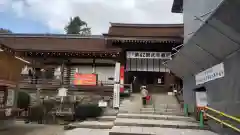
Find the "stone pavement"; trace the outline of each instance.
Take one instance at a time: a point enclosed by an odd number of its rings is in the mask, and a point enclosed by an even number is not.
[[[82,128],[97,129],[111,129],[113,127],[115,119],[116,119],[117,111],[114,109],[106,108],[108,109],[105,109],[103,116],[99,117],[95,119],[89,119],[84,121],[78,122],[79,121],[71,123],[67,126],[78,128]]]
[[[0,135],[44,135],[64,135],[64,131],[62,126],[56,125],[50,125],[36,124],[32,123],[30,124],[26,124],[22,121],[15,121],[15,123],[10,127],[4,130],[0,130]]]
[[[131,134],[132,135],[166,135],[219,135],[210,131],[204,130],[184,129],[169,128],[151,127],[143,127],[133,126],[129,127],[125,126],[117,126],[113,127],[109,134],[110,135],[120,135],[119,133],[127,135]]]
[[[137,119],[121,118],[117,118],[115,121],[115,126],[132,126],[149,127],[157,127],[172,128],[189,129],[200,129],[199,124],[195,122],[184,121],[180,121],[174,120],[175,121],[169,120],[157,120],[141,119]]]
[[[86,135],[108,135],[110,130],[114,125],[114,122],[116,118],[117,112],[116,110],[111,109],[107,109],[106,111],[105,109],[103,116],[99,117],[96,119],[89,119],[85,121],[79,122],[70,123],[68,126],[72,127],[76,128],[74,129],[65,131],[65,135],[77,135],[81,134]]]
[[[137,114],[131,113],[119,113],[118,116],[118,118],[126,118],[141,119],[145,119],[152,120],[150,119],[157,120],[177,120],[190,121],[192,122],[196,120],[190,117],[179,116],[169,115],[164,115],[148,114],[139,114],[135,113]]]
[[[89,119],[84,121],[78,122],[74,122],[69,124],[68,126],[74,127],[77,128],[82,128],[97,129],[110,129],[114,126],[114,122],[116,118],[116,116],[112,115],[113,116],[109,115],[104,115],[100,117],[99,117],[96,119]]]
[[[78,128],[71,130],[67,131],[66,130],[64,135],[109,135],[109,130],[111,129],[96,129],[82,128]]]
[[[75,122],[68,125],[71,126],[72,126],[76,128],[83,128],[98,129],[110,129],[112,128],[114,124],[113,121],[107,122],[109,121],[96,121],[98,120],[94,121],[95,120],[90,121],[86,120],[88,121],[79,122]]]

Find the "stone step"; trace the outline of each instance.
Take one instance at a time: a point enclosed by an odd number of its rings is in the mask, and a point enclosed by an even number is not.
[[[168,128],[172,128],[189,129],[200,129],[199,124],[194,122],[185,121],[181,121],[173,120],[175,121],[169,120],[158,120],[142,119],[135,119],[121,118],[117,118],[115,121],[115,126],[132,126],[149,127],[157,127]]]
[[[74,129],[65,131],[63,134],[60,135],[109,135],[109,133],[110,129],[95,129],[81,128],[78,128]]]
[[[218,135],[218,134],[207,130],[203,130],[187,129],[179,129],[169,128],[151,127],[145,127],[127,126],[115,126],[110,130],[109,135]]]
[[[172,111],[170,112],[177,111],[181,111],[181,109],[179,108],[174,109],[160,108],[154,108],[156,109],[152,108],[142,108],[139,110],[144,111],[163,111],[168,112]]]
[[[145,112],[181,112],[181,110],[167,110],[161,109],[163,110],[158,109],[160,110],[139,110],[144,113]]]
[[[164,115],[150,114],[140,114],[134,113],[136,114],[132,113],[119,113],[117,116],[117,118],[122,118],[137,119],[144,119],[159,120],[175,120],[188,121],[195,122],[195,120],[193,118],[181,116],[168,115]]]
[[[116,116],[102,116],[97,118],[99,122],[100,121],[114,121],[116,118]]]
[[[171,112],[157,111],[142,111],[139,113],[144,114],[153,114],[166,115],[173,115],[180,116],[184,116],[184,113],[182,112]]]
[[[171,115],[180,116],[184,116],[184,113],[182,112],[171,112],[157,111],[153,112],[155,111],[139,111],[125,110],[119,110],[119,113],[131,113],[146,114],[151,114],[166,115]]]
[[[180,105],[178,104],[164,104],[160,105],[154,105],[154,108],[170,108],[168,109],[180,108]]]
[[[110,130],[109,135],[155,135],[154,133],[148,132],[143,132],[143,127],[134,127],[134,129],[131,125],[130,127],[126,126],[115,126]]]
[[[165,105],[162,106],[154,106],[150,105],[148,106],[144,106],[144,107],[140,105],[139,106],[138,104],[138,108],[143,109],[155,109],[153,108],[158,109],[174,109],[172,110],[176,109],[180,109],[180,106],[176,105],[177,106],[173,105],[175,106],[167,105],[163,106]],[[134,106],[135,108],[137,105],[120,105],[120,109],[126,108],[130,108]]]
[[[76,128],[84,128],[99,129],[111,129],[113,127],[114,123],[114,122],[107,121],[101,122],[103,121],[85,121],[81,122],[75,122],[68,125],[69,126]]]

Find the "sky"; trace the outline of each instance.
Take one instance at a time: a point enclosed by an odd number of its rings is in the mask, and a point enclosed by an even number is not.
[[[171,24],[175,24],[182,23],[183,19],[181,14],[171,13],[171,9],[173,0],[0,0],[0,28],[4,28],[9,29],[15,33],[64,33],[64,26],[69,22],[70,17],[79,16],[82,20],[87,22],[89,27],[91,27],[92,34],[98,34],[107,33],[110,23],[131,23],[164,24],[168,23]]]

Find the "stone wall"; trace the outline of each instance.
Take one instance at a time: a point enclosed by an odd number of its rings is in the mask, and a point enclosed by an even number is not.
[[[207,97],[209,106],[213,108],[233,116],[240,116],[240,109],[236,109],[240,107],[240,71],[239,69],[240,65],[239,60],[240,62],[240,51],[229,58],[224,61],[223,60],[224,64],[225,75],[223,78],[217,79],[206,83],[202,85],[196,86],[196,84],[194,76],[190,76],[185,78],[183,84],[183,92],[184,102],[190,105],[190,112],[194,112],[193,107],[194,107],[196,102],[194,90],[196,88],[202,87],[202,86],[206,88],[207,92]],[[220,124],[216,124],[216,122],[212,122],[210,121],[212,128],[218,131],[225,132],[221,130],[228,130],[228,132],[232,131],[228,129],[223,129]]]

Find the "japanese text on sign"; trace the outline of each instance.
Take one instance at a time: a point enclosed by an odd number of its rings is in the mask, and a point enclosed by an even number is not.
[[[75,73],[74,78],[74,83],[73,81],[74,85],[83,85],[87,86],[85,85],[91,86],[93,86],[97,85],[97,75],[95,74],[83,74]]]
[[[204,84],[204,83],[220,78],[224,77],[224,65],[225,64],[222,63],[218,64],[214,66],[213,67],[201,72],[196,75],[195,74],[196,85]]]
[[[128,51],[127,54],[127,58],[141,58],[156,59],[171,59],[171,52],[142,52]]]

